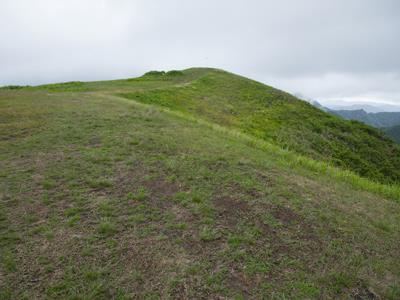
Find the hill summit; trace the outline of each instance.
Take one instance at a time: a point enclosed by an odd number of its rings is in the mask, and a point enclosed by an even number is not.
[[[317,109],[308,103],[284,92],[258,82],[220,70],[212,69],[189,69],[182,72],[180,80],[186,84],[132,93],[120,93],[120,95],[143,103],[159,105],[175,110],[181,111],[227,127],[236,129],[311,158],[328,162],[332,164],[355,172],[368,178],[381,182],[400,182],[400,148],[378,130],[357,122],[346,121]],[[143,81],[178,80],[172,79],[166,74],[153,72],[135,80]]]

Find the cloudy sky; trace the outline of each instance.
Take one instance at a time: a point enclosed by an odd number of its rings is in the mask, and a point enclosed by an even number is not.
[[[0,0],[0,85],[13,84],[35,84],[64,81],[110,79],[138,76],[149,70],[181,69],[194,66],[216,67],[244,75],[306,98],[316,99],[326,104],[331,103],[366,101],[400,104],[400,1],[394,0],[204,0]]]

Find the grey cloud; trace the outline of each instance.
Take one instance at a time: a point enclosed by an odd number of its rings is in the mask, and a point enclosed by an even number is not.
[[[320,99],[370,97],[374,95],[382,101],[400,102],[400,66],[400,2],[393,0],[340,0],[330,1],[308,0],[285,0],[281,1],[243,0],[198,1],[178,0],[138,0],[134,1],[116,0],[58,0],[2,0],[0,4],[0,85],[13,83],[34,84],[59,81],[108,79],[138,75],[150,69],[172,69],[200,66],[218,67],[242,74],[289,91]]]

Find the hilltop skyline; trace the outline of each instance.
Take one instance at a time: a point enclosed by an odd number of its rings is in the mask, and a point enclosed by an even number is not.
[[[0,33],[2,37],[2,46],[0,50],[0,85],[17,84],[38,84],[65,81],[80,81],[133,77],[153,69],[166,70],[193,67],[217,67],[247,76],[281,89],[326,103],[355,102],[373,102],[400,104],[400,43],[398,39],[400,35],[400,2],[392,0],[377,1],[341,0],[329,3],[313,0],[292,1],[288,0],[277,3],[273,1],[204,1],[200,2],[176,0],[170,1],[93,1],[59,1],[39,0],[34,2],[23,0],[5,0],[0,3]]]

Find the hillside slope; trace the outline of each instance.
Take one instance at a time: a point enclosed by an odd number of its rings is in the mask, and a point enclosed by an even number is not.
[[[0,90],[0,299],[223,299],[398,299],[400,295],[400,189],[371,182],[357,176],[299,156],[253,137],[182,113],[115,96],[128,91],[132,94],[173,84],[176,88],[190,86],[198,71],[191,73],[192,79],[137,79],[91,83],[69,83],[30,88]]]
[[[395,141],[400,144],[400,125],[395,126],[386,128],[382,128],[383,131]]]
[[[230,128],[234,128],[262,139],[273,142],[281,147],[289,149],[312,158],[330,162],[334,165],[348,169],[368,178],[382,182],[400,182],[400,148],[378,130],[360,123],[347,121],[324,112],[284,92],[254,81],[223,71],[211,69],[190,69],[183,72],[182,79],[191,74],[199,72],[197,79],[182,85],[130,93],[123,92],[119,95],[145,103],[159,105],[194,115]],[[140,82],[149,82],[161,80],[166,76],[153,74],[136,79]]]
[[[363,176],[379,182],[391,183],[400,181],[400,147],[378,130],[356,122],[350,122],[323,112],[315,107],[284,92],[254,81],[221,70],[202,68],[193,68],[183,71],[159,72],[155,71],[138,78],[123,80],[92,82],[73,82],[40,86],[27,89],[35,91],[45,90],[51,92],[107,92],[146,103],[159,105],[179,111],[244,132],[273,143],[279,146],[321,161],[353,171]]]

